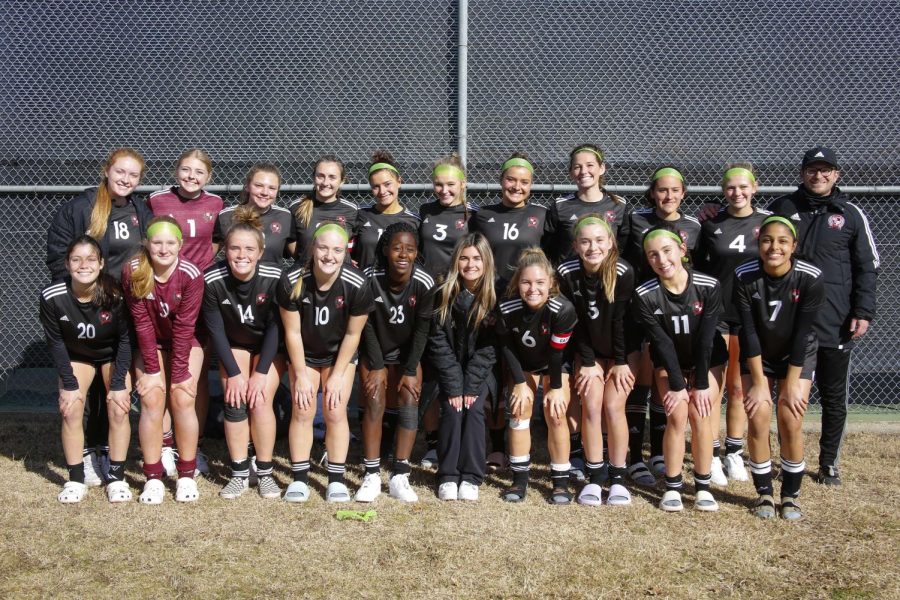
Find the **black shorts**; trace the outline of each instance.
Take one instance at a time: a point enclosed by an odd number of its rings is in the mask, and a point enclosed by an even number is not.
[[[728,363],[729,354],[724,339],[721,335],[715,335],[713,339],[713,346],[710,358],[709,368],[711,369],[716,367],[723,366]],[[659,358],[651,343],[650,352],[654,369],[665,368],[665,363],[660,356]],[[694,370],[694,365],[684,368],[685,372]]]
[[[717,325],[717,331],[724,336],[731,335],[738,336],[741,329],[740,324],[727,322],[728,321],[720,321]]]
[[[812,380],[815,372],[817,357],[818,345],[817,340],[813,334],[808,341],[801,370],[800,379]],[[768,360],[764,357],[762,361],[763,371],[766,376],[778,380],[785,378],[790,365],[787,357],[780,360]],[[741,371],[742,375],[749,375],[750,373],[745,360],[741,361]]]
[[[305,362],[307,367],[321,368],[333,366],[338,355],[321,358],[311,357],[305,357]],[[359,358],[359,353],[355,352],[350,361],[350,364],[357,365]]]

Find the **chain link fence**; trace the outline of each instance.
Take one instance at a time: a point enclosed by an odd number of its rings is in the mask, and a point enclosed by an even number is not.
[[[386,147],[402,163],[410,208],[426,200],[431,163],[466,143],[472,201],[483,204],[497,201],[498,165],[514,151],[526,151],[535,163],[537,185],[566,186],[567,152],[578,143],[595,142],[606,150],[609,162],[607,183],[622,189],[643,185],[654,166],[671,162],[682,166],[692,186],[715,186],[725,162],[753,160],[764,186],[794,186],[801,152],[816,143],[839,149],[845,186],[893,188],[892,194],[859,194],[855,199],[869,215],[882,256],[878,319],[854,355],[852,388],[855,407],[896,408],[900,358],[896,232],[900,178],[900,107],[895,86],[900,77],[900,13],[893,2],[634,2],[542,1],[516,5],[484,0],[469,6],[467,60],[458,58],[459,2],[257,2],[184,3],[168,0],[157,2],[78,3],[7,2],[0,5],[0,112],[0,244],[7,259],[0,282],[0,391],[53,391],[50,364],[36,318],[38,291],[46,284],[45,233],[49,217],[71,194],[25,192],[30,187],[96,185],[100,163],[111,147],[134,146],[149,159],[145,184],[156,187],[171,183],[174,157],[190,146],[207,148],[216,163],[212,185],[238,187],[249,165],[263,159],[278,163],[288,186],[308,185],[313,162],[322,154],[335,153],[348,164],[348,190],[365,183],[365,165],[372,150]],[[465,108],[458,101],[461,64],[469,92]],[[535,193],[534,200],[546,205],[557,194]],[[705,198],[693,194],[686,208],[689,213]],[[364,192],[350,191],[348,198],[367,203]]]

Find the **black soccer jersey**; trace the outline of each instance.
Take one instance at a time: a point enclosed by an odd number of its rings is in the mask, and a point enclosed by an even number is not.
[[[392,290],[387,272],[371,267],[365,271],[375,308],[367,321],[364,336],[364,352],[372,369],[380,369],[386,364],[402,364],[406,375],[415,376],[427,339],[433,310],[435,283],[431,276],[415,265],[412,276],[404,288],[396,292]]]
[[[557,265],[573,255],[574,228],[579,218],[585,215],[595,213],[605,218],[617,239],[619,248],[625,248],[631,229],[631,209],[622,198],[612,195],[604,191],[603,198],[597,202],[582,201],[575,193],[556,199],[550,206],[548,217],[548,232],[555,235],[557,241],[553,246],[551,260]]]
[[[602,281],[597,277],[587,276],[578,257],[564,262],[558,268],[558,272],[561,292],[574,304],[581,326],[576,334],[577,349],[584,366],[594,365],[597,357],[604,359],[613,359],[616,365],[626,365],[625,325],[624,320],[634,287],[634,271],[626,261],[619,259],[616,266],[617,276],[613,303],[608,302]]]
[[[386,214],[376,211],[373,205],[359,209],[356,228],[356,238],[353,246],[352,257],[359,269],[363,270],[376,262],[375,257],[376,246],[384,230],[391,225],[398,222],[406,222],[418,230],[419,224],[419,219],[417,215],[405,209],[393,214]]]
[[[572,354],[566,350],[577,321],[575,307],[563,295],[551,298],[539,309],[535,311],[529,308],[520,297],[505,299],[499,303],[499,318],[496,326],[508,365],[516,383],[525,382],[523,371],[535,373],[549,371],[551,379],[551,387],[557,388],[561,387],[561,368],[563,356]]]
[[[654,363],[666,369],[671,390],[678,391],[686,387],[682,372],[696,368],[696,388],[704,389],[708,388],[708,371],[712,357],[721,355],[724,350],[724,341],[715,329],[721,312],[721,296],[720,285],[716,278],[688,269],[688,285],[680,295],[669,292],[656,277],[635,288],[633,307],[636,318],[650,336]]]
[[[523,207],[512,208],[500,203],[484,207],[472,216],[470,223],[470,231],[483,233],[492,248],[497,277],[506,282],[510,280],[516,268],[519,256],[524,249],[531,246],[541,246],[547,224],[547,209],[535,204],[527,204]]]
[[[421,206],[419,216],[420,220],[419,233],[419,252],[424,264],[424,270],[439,280],[443,279],[448,272],[453,251],[458,240],[467,234],[469,230],[467,219],[477,212],[478,208],[472,205],[466,206],[462,204],[446,208],[436,201]]]
[[[736,217],[729,214],[726,208],[722,208],[717,216],[704,222],[701,227],[700,239],[693,256],[696,268],[702,272],[708,273],[718,279],[722,287],[722,299],[724,310],[721,318],[725,322],[736,325],[740,319],[732,300],[732,294],[735,268],[749,258],[758,256],[758,237],[762,222],[772,213],[758,208],[747,217]]]
[[[140,224],[135,206],[130,202],[121,207],[112,206],[107,226],[109,231],[108,238],[109,242],[108,253],[106,257],[104,271],[116,279],[120,281],[124,265],[140,250],[143,238]]]
[[[283,264],[286,246],[295,240],[293,217],[290,211],[282,207],[273,205],[266,212],[259,215],[265,242],[265,248],[260,261],[277,264],[280,268]],[[231,224],[236,205],[222,210],[219,214],[213,234],[213,242],[221,246]]]
[[[343,225],[347,231],[349,237],[353,237],[358,215],[358,208],[356,204],[344,199],[339,198],[334,201],[326,203],[313,200],[313,207],[309,227],[304,227],[295,214],[297,207],[305,200],[301,199],[293,201],[290,205],[290,211],[294,215],[293,219],[295,231],[294,236],[297,242],[296,259],[304,265],[310,257],[313,237],[316,229],[323,223],[337,223]]]
[[[739,266],[735,272],[734,302],[742,318],[741,350],[744,357],[762,356],[764,360],[774,363],[783,363],[789,361],[790,365],[803,366],[806,347],[815,334],[812,330],[812,323],[824,300],[825,286],[821,271],[811,264],[802,260],[793,259],[791,271],[779,278],[771,277],[763,269],[760,259],[753,259]]]
[[[657,216],[655,209],[651,208],[636,209],[631,215],[631,231],[628,237],[628,244],[624,248],[620,247],[620,251],[625,258],[635,269],[638,276],[635,280],[642,281],[655,276],[644,255],[643,244],[644,235],[652,228],[663,223],[667,223],[675,227],[689,251],[693,252],[697,245],[700,237],[701,224],[696,218],[682,214],[679,219],[672,221],[665,221]]]
[[[65,390],[74,391],[78,389],[78,383],[71,366],[72,361],[97,364],[115,360],[109,388],[115,391],[125,390],[125,378],[131,363],[131,350],[129,329],[130,321],[127,307],[123,298],[115,307],[102,308],[90,302],[80,302],[73,294],[69,278],[45,288],[41,293],[39,310],[41,322],[52,358]]]
[[[253,277],[248,281],[242,281],[232,275],[227,262],[223,261],[210,267],[204,272],[205,288],[202,313],[216,351],[230,378],[241,373],[229,349],[240,348],[261,355],[256,372],[267,373],[271,363],[278,351],[280,331],[280,320],[275,298],[281,271],[277,266],[260,262]]]
[[[345,335],[350,317],[369,314],[376,307],[362,271],[344,262],[337,278],[328,290],[320,291],[317,287],[314,274],[297,264],[284,272],[278,286],[278,302],[281,308],[300,313],[301,335],[303,341],[305,362],[309,366],[320,367],[333,365]],[[301,295],[295,299],[291,299],[291,293],[296,283],[302,277]]]

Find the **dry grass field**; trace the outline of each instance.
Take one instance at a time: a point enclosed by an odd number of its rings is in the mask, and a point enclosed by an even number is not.
[[[61,506],[55,498],[64,477],[56,416],[1,414],[0,423],[0,597],[136,598],[251,597],[381,597],[753,598],[900,598],[900,448],[895,433],[855,433],[848,436],[844,457],[844,487],[830,490],[805,479],[801,500],[807,518],[800,523],[760,522],[747,512],[754,494],[750,482],[716,492],[722,508],[718,514],[696,513],[666,514],[655,507],[660,491],[638,490],[632,508],[553,507],[545,502],[547,467],[535,468],[536,483],[524,504],[508,505],[497,497],[506,477],[491,477],[478,504],[440,503],[431,490],[432,474],[417,471],[412,479],[422,500],[415,506],[402,505],[383,495],[373,506],[379,512],[374,522],[337,521],[334,507],[322,501],[324,474],[315,470],[315,495],[305,506],[262,500],[254,492],[229,503],[216,497],[225,475],[222,463],[216,461],[214,479],[200,481],[201,501],[192,505],[177,505],[170,495],[162,506],[109,505],[101,489],[95,487],[81,505]],[[129,463],[130,482],[136,492],[143,482],[136,459]],[[210,441],[208,449],[212,457],[225,456],[222,442]],[[815,465],[816,435],[809,435],[808,464]],[[277,474],[283,485],[288,481],[288,468],[282,457]],[[546,454],[538,449],[535,459],[545,466]],[[287,449],[280,441],[276,455],[284,457]],[[357,484],[360,471],[357,467],[349,477]]]

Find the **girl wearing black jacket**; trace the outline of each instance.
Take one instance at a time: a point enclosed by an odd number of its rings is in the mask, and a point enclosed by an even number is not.
[[[440,418],[438,448],[438,495],[441,500],[478,500],[478,486],[483,480],[485,464],[484,409],[485,399],[496,385],[492,372],[496,359],[494,316],[493,312],[496,300],[494,281],[495,272],[492,252],[486,238],[477,232],[462,237],[454,250],[447,278],[438,289],[435,314],[432,322],[430,352],[432,362],[439,375]]]

